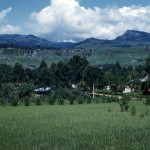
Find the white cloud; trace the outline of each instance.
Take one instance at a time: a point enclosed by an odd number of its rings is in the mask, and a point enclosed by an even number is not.
[[[3,20],[12,9],[10,6],[9,8],[1,11],[0,14],[0,22],[4,21]]]
[[[74,41],[91,37],[94,37],[102,39],[112,39],[124,33],[126,30],[131,29],[139,30],[143,31],[150,32],[150,6],[144,7],[136,6],[117,8],[100,8],[96,7],[92,9],[90,8],[86,9],[86,8],[80,6],[79,2],[76,0],[51,0],[51,4],[43,9],[39,12],[35,12],[31,14],[30,19],[31,17],[31,23],[27,26],[30,28],[37,34],[44,37],[54,41],[69,41],[73,40]]]
[[[16,34],[20,32],[21,30],[22,29],[18,26],[15,26],[15,27],[11,25],[8,24],[8,25],[1,26],[0,29],[0,34]]]
[[[21,30],[22,29],[18,26],[13,26],[9,24],[4,24],[6,25],[1,25],[0,28],[0,34],[16,34],[20,32]],[[8,14],[8,13],[12,11],[12,9],[10,6],[9,8],[1,11],[0,14],[0,23],[3,23],[5,18]]]

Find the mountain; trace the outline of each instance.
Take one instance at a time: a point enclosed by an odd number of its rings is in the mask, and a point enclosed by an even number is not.
[[[129,47],[138,46],[150,45],[150,33],[139,31],[132,30],[128,30],[121,36],[120,36],[113,40],[106,40],[93,38],[89,38],[76,44],[76,48],[92,49],[99,50],[103,50],[106,46],[107,48],[110,47],[120,47],[125,48]]]
[[[115,41],[131,41],[142,42],[142,41],[146,42],[150,42],[150,33],[140,31],[132,30],[127,30],[123,35],[116,38]]]
[[[42,38],[37,37],[33,35],[26,35],[10,34],[2,34],[4,35],[0,35],[0,44],[12,44],[22,46],[26,46],[30,47],[37,46],[49,47],[60,48],[69,48],[74,46],[76,44],[72,43],[64,43],[66,42],[62,43],[64,42],[57,43],[46,40]]]
[[[42,38],[34,36],[35,35],[26,35],[10,34],[6,34],[0,35],[0,44],[12,44],[22,46],[27,46],[31,47],[36,46],[50,47],[57,48],[74,48],[72,47],[79,48],[83,48],[88,49],[86,48],[97,49],[102,48],[105,46],[129,47],[133,45],[135,46],[136,45],[141,44],[144,42],[150,42],[150,33],[143,32],[139,31],[132,30],[128,30],[121,36],[120,36],[113,40],[105,40],[93,38],[89,38],[83,41],[77,43],[63,42],[52,42]],[[130,45],[129,43],[130,41]]]

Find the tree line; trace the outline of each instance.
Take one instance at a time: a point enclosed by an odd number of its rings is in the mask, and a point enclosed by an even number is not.
[[[19,84],[26,82],[26,83],[30,83],[38,87],[46,87],[61,88],[59,87],[65,88],[65,87],[70,89],[72,84],[76,84],[76,85],[82,82],[85,82],[91,89],[93,84],[99,89],[103,89],[104,87],[108,85],[112,87],[112,88],[117,87],[124,87],[128,85],[134,85],[133,82],[129,82],[135,80],[137,86],[139,84],[137,79],[140,79],[145,77],[150,71],[149,67],[150,63],[148,62],[150,62],[149,57],[146,61],[146,65],[144,66],[140,65],[135,67],[129,66],[128,67],[122,66],[117,61],[111,68],[111,69],[103,67],[103,68],[96,67],[89,65],[89,62],[85,59],[87,58],[82,58],[79,56],[75,56],[68,61],[69,62],[64,62],[60,61],[56,64],[54,63],[53,62],[49,68],[46,63],[43,59],[39,67],[35,69],[25,68],[21,64],[17,62],[13,67],[6,64],[0,64],[0,85],[2,85],[2,83],[21,83]]]

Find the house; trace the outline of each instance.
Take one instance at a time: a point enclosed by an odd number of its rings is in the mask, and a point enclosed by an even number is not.
[[[110,86],[106,86],[105,85],[104,90],[108,90],[107,91],[111,89]]]
[[[73,89],[77,88],[77,85],[73,84],[72,83],[72,87]]]
[[[134,89],[131,89],[128,85],[123,92],[124,93],[130,93],[134,91]]]
[[[50,92],[53,92],[51,93],[55,92],[55,89],[54,89],[50,87],[44,87],[46,88],[43,87],[41,88],[35,89],[34,92],[37,93],[42,94]]]

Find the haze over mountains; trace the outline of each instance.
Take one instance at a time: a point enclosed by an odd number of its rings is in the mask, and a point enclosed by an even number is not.
[[[129,42],[137,42],[135,43],[142,42],[150,42],[150,33],[143,32],[139,31],[131,30],[127,30],[124,34],[120,36],[113,40],[102,40],[94,38],[89,38],[83,41],[77,43],[63,42],[52,42],[42,38],[37,37],[33,35],[28,35],[10,34],[6,34],[0,35],[0,44],[12,44],[22,46],[32,47],[35,46],[47,47],[60,48],[65,48],[80,47],[91,48],[95,45],[100,46],[104,45],[115,44],[119,46],[119,43],[121,46],[122,42],[124,44],[129,44]]]

